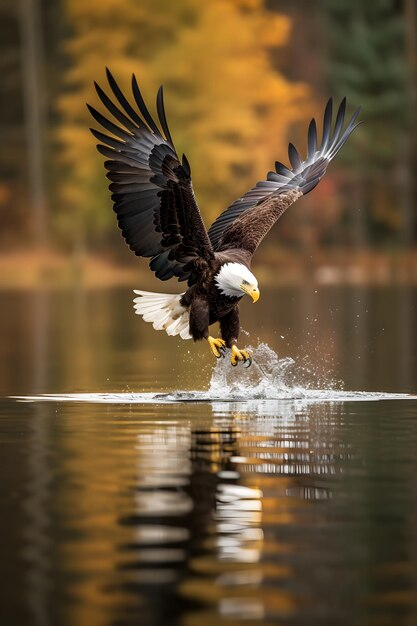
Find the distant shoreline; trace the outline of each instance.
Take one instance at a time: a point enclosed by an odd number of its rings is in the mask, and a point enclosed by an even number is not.
[[[278,249],[267,248],[266,252],[255,259],[254,270],[260,283],[266,285],[295,285],[309,282],[320,285],[387,285],[394,284],[417,285],[417,250],[405,251],[387,251],[315,250],[308,253]],[[161,284],[148,269],[146,260],[138,260],[137,265],[118,262],[109,256],[99,255],[65,255],[48,250],[24,250],[0,254],[0,290],[38,289],[36,288],[61,289],[80,287],[90,289],[102,289],[120,286],[135,288],[139,286],[148,289],[160,289]],[[167,291],[177,292],[181,290],[183,284],[170,281],[166,283]]]

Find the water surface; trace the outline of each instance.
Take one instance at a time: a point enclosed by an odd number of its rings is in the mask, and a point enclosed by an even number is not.
[[[231,371],[223,365],[214,372],[206,347],[174,340],[154,331],[131,314],[130,294],[123,291],[87,293],[13,293],[0,295],[1,349],[0,459],[1,625],[194,625],[214,624],[365,625],[409,625],[417,623],[417,400],[403,397],[416,392],[416,292],[399,289],[311,289],[282,289],[253,314],[252,304],[245,307],[246,342],[258,347],[258,369]],[[11,400],[11,396],[25,396],[27,401]]]

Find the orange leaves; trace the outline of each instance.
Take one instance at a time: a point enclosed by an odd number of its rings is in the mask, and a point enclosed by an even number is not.
[[[265,10],[262,0],[247,2],[226,2],[214,0],[209,3],[199,5],[198,18],[193,28],[179,28],[174,42],[159,53],[154,60],[155,73],[159,75],[169,67],[170,82],[187,87],[183,90],[192,97],[185,96],[178,90],[166,89],[169,115],[175,136],[180,136],[182,146],[189,155],[192,166],[194,183],[198,197],[209,210],[211,219],[231,200],[243,192],[272,167],[276,158],[284,159],[289,125],[304,115],[303,104],[307,89],[301,85],[294,85],[273,68],[270,45],[281,46],[286,43],[290,26],[288,18]],[[188,100],[179,104],[184,96]]]
[[[92,195],[99,185],[106,186],[103,172],[101,180],[92,181],[87,179],[96,171],[90,159],[100,160],[99,156],[86,148],[85,141],[93,142],[88,136],[88,127],[91,123],[85,110],[85,101],[97,103],[92,84],[94,79],[104,85],[104,65],[108,65],[129,96],[130,74],[134,71],[137,75],[145,98],[152,111],[158,85],[164,84],[168,121],[179,152],[186,152],[191,165],[195,190],[206,218],[211,218],[271,169],[276,159],[285,159],[289,128],[295,122],[306,117],[305,109],[307,89],[304,85],[291,83],[278,69],[279,51],[288,41],[291,26],[289,18],[266,9],[264,0],[214,0],[204,3],[199,0],[179,0],[169,3],[162,0],[90,0],[67,0],[67,10],[73,33],[66,45],[70,66],[66,76],[64,92],[58,104],[62,120],[59,136],[68,169],[64,184],[76,187],[80,205],[98,213],[108,209]]]

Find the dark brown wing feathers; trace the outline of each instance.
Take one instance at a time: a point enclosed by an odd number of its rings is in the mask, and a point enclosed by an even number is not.
[[[276,196],[269,196],[256,207],[256,211],[250,209],[245,212],[229,226],[220,242],[219,250],[234,249],[243,249],[253,254],[262,240],[286,209],[300,197],[304,194],[298,190],[291,190],[286,193]]]
[[[288,153],[291,169],[278,161],[273,172],[269,172],[266,178],[234,202],[217,218],[207,233],[193,193],[190,168],[185,155],[179,161],[166,119],[162,86],[158,91],[156,105],[160,128],[150,114],[143,99],[136,78],[132,77],[132,91],[137,110],[129,103],[108,69],[107,78],[116,103],[95,83],[99,98],[116,122],[110,120],[88,104],[92,116],[110,135],[95,129],[90,130],[99,142],[98,151],[106,157],[105,166],[119,226],[128,245],[138,256],[151,257],[150,266],[158,278],[165,280],[175,276],[181,281],[187,280],[190,285],[196,281],[198,274],[214,257],[214,252],[237,250],[248,255],[247,261],[276,221],[291,204],[314,188],[325,174],[328,165],[344,144],[355,128],[360,109],[356,111],[343,132],[347,99],[341,101],[332,132],[333,102],[329,100],[324,111],[322,142],[318,148],[316,121],[310,121],[307,138],[307,154],[304,162],[293,144],[289,144]]]
[[[307,140],[307,157],[303,161],[294,145],[289,143],[288,154],[292,169],[276,161],[276,171],[268,173],[267,180],[258,182],[255,187],[231,204],[214,222],[208,232],[213,248],[217,251],[225,250],[233,246],[253,252],[276,221],[289,206],[301,196],[310,192],[318,183],[324,175],[330,162],[342,147],[357,125],[356,121],[361,109],[356,110],[343,133],[342,131],[346,107],[346,99],[342,100],[337,113],[333,133],[332,129],[332,98],[326,105],[323,120],[323,134],[320,149],[318,145],[316,123],[314,119],[310,122]]]
[[[188,162],[184,156],[181,164],[175,150],[165,114],[162,87],[157,93],[157,110],[161,131],[148,111],[135,77],[132,80],[132,91],[138,111],[134,109],[125,97],[108,69],[107,78],[117,104],[95,83],[97,92],[102,103],[117,122],[109,120],[94,108],[87,105],[94,118],[110,135],[91,128],[94,136],[101,142],[96,148],[108,159],[105,163],[118,223],[127,244],[138,256],[151,257],[150,267],[162,281],[174,276],[193,285],[199,268],[213,257],[213,251],[194,196]]]

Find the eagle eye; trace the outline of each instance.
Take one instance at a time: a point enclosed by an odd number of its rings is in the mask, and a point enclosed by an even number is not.
[[[244,280],[242,281],[242,285],[247,285],[250,283],[248,281]]]

